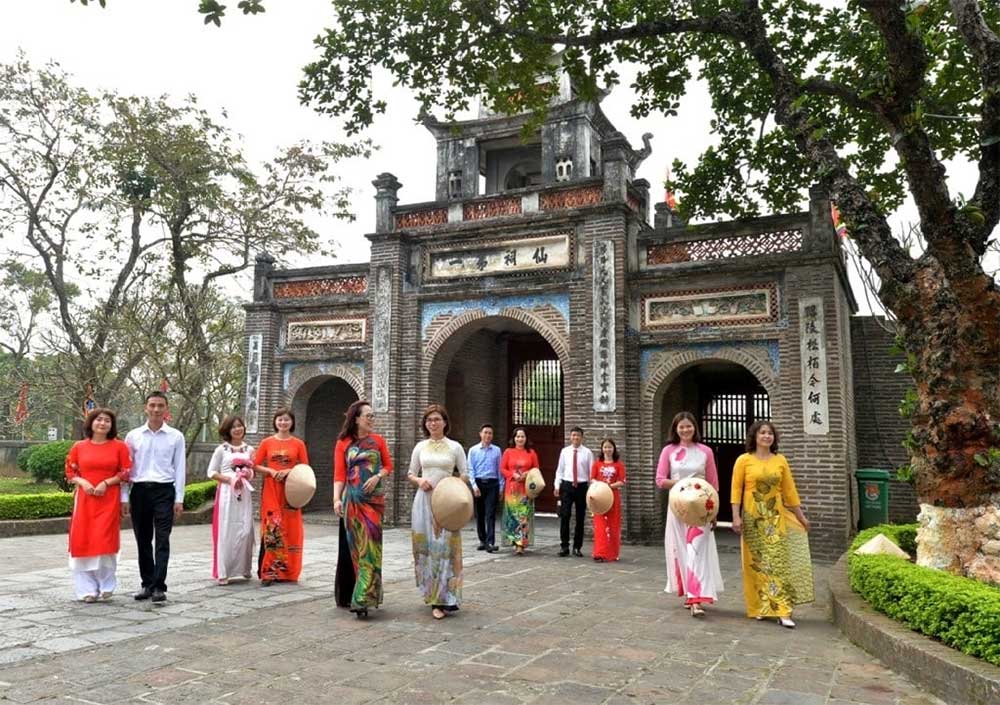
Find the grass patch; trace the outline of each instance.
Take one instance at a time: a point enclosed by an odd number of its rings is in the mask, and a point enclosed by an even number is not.
[[[37,483],[31,478],[18,478],[0,477],[0,495],[44,494],[60,493],[62,491],[57,484],[50,482]]]

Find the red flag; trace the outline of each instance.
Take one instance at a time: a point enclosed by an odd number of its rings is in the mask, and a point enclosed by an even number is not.
[[[18,401],[13,420],[16,425],[22,425],[26,420],[30,414],[27,404],[28,385],[25,381],[21,386]]]
[[[669,166],[666,171],[665,188],[665,196],[664,201],[671,210],[676,210],[677,202],[674,193],[669,189],[670,173]]]
[[[167,379],[163,378],[160,385],[160,389],[165,395],[169,390],[169,385]],[[172,419],[168,406],[164,414],[164,422],[170,423]]]

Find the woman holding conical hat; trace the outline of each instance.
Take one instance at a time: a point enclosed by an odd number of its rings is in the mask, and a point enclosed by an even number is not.
[[[620,549],[621,509],[622,504],[620,492],[626,481],[626,473],[614,440],[607,437],[601,444],[601,455],[593,464],[590,477],[592,481],[599,481],[607,483],[613,491],[614,497],[612,506],[605,514],[593,514],[594,536],[593,559],[599,562],[619,560]]]
[[[462,480],[468,483],[468,476],[465,452],[461,445],[446,436],[450,428],[447,411],[442,405],[432,404],[425,409],[421,422],[425,439],[414,446],[407,479],[416,487],[411,514],[415,580],[426,604],[432,608],[432,617],[442,620],[448,613],[458,610],[462,599],[462,546],[460,531],[448,531],[436,522],[432,512],[431,497],[435,487],[442,479],[453,476],[456,467]]]
[[[531,544],[533,534],[534,500],[528,496],[525,484],[525,478],[529,470],[539,467],[538,456],[532,448],[524,427],[516,427],[509,447],[504,452],[501,459],[501,472],[505,480],[502,526],[503,538],[514,546],[515,555],[524,555],[525,549]]]
[[[349,407],[334,450],[334,511],[340,518],[339,549],[335,581],[335,598],[338,606],[347,607],[360,618],[367,616],[369,606],[376,608],[382,603],[382,520],[385,508],[383,481],[392,472],[392,461],[384,438],[373,432],[375,416],[368,401],[358,400]]]
[[[297,582],[301,571],[304,543],[304,527],[301,509],[291,508],[286,500],[284,482],[290,470],[297,464],[310,464],[304,441],[292,435],[295,428],[295,416],[289,408],[279,408],[271,419],[275,434],[262,440],[254,456],[254,471],[264,474],[260,503],[261,529],[261,544],[258,559],[258,573],[262,586],[268,586],[277,581]]]
[[[668,580],[665,591],[681,596],[693,617],[704,616],[704,605],[714,603],[724,588],[718,559],[713,522],[704,526],[688,527],[668,508],[664,539]],[[659,488],[669,491],[680,480],[690,477],[702,478],[717,490],[719,485],[717,468],[712,450],[701,443],[695,418],[690,412],[679,412],[672,420],[668,444],[661,452],[656,474],[656,483]]]

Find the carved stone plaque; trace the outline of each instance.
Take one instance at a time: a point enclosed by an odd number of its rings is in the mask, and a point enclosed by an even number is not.
[[[258,428],[260,393],[260,383],[262,344],[262,334],[253,334],[248,337],[247,365],[246,372],[247,380],[245,398],[245,420],[247,433],[258,433]]]
[[[721,326],[750,325],[774,321],[775,313],[774,287],[768,287],[714,291],[691,291],[661,296],[651,296],[644,299],[643,314],[643,325],[650,328],[695,327],[705,325]]]
[[[333,319],[329,320],[289,321],[287,328],[287,346],[320,345],[334,345],[360,343],[365,342],[366,324],[366,319]]]
[[[380,267],[378,271],[375,292],[375,315],[372,346],[372,387],[374,412],[387,412],[389,407],[390,352],[392,313],[392,291],[391,272],[388,267]]]
[[[611,412],[616,409],[615,354],[615,279],[614,244],[612,240],[594,240],[593,248],[593,410],[600,412]]]
[[[430,280],[492,276],[500,274],[521,273],[537,270],[567,267],[571,262],[570,233],[561,233],[556,235],[514,241],[489,243],[478,247],[460,250],[432,251],[428,256],[427,268]]]

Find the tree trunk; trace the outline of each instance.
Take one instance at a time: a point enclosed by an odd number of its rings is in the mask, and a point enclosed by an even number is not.
[[[983,273],[951,279],[927,257],[910,291],[917,296],[900,317],[901,331],[913,375],[917,381],[917,401],[909,444],[920,505],[917,563],[1000,585],[1000,296],[992,279]]]

